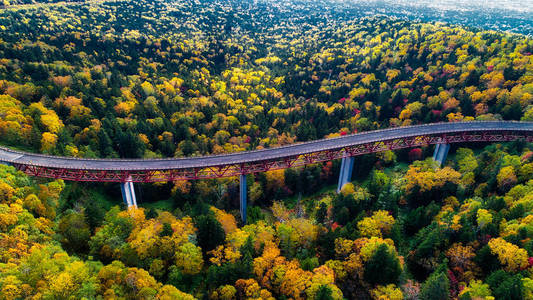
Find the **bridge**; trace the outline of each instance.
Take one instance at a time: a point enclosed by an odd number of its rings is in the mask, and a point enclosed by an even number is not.
[[[12,165],[17,169],[31,176],[77,181],[100,182],[121,182],[124,201],[129,206],[137,206],[133,186],[133,182],[159,182],[183,180],[191,180],[240,176],[241,206],[241,215],[244,222],[246,217],[246,174],[282,169],[338,159],[342,159],[341,170],[339,178],[338,191],[350,180],[355,156],[389,150],[424,146],[437,144],[433,157],[440,166],[445,160],[451,143],[470,142],[506,142],[518,140],[533,142],[533,122],[501,121],[475,121],[470,122],[436,123],[392,128],[372,131],[266,149],[219,155],[179,158],[147,159],[95,159],[53,156],[23,152],[0,147],[0,162]]]

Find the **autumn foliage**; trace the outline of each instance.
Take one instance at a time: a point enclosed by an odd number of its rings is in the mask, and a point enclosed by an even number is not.
[[[0,144],[27,151],[86,158],[157,158],[208,155],[274,147],[392,127],[439,122],[495,120],[533,121],[533,44],[530,36],[377,16],[358,16],[350,1],[254,1],[253,5],[240,1],[82,1],[52,4],[11,5],[29,0],[4,1],[0,14]],[[96,185],[30,178],[8,166],[0,165],[0,299],[488,299],[533,299],[533,147],[527,142],[452,145],[447,161],[440,167],[430,158],[433,147],[418,139],[415,147],[355,157],[353,180],[336,193],[339,160],[247,175],[248,199],[248,225],[239,218],[239,178],[136,184],[140,208],[127,209],[120,205],[118,187],[111,184]]]

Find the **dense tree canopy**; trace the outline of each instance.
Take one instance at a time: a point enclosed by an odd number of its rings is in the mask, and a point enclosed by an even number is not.
[[[0,144],[25,150],[76,157],[156,158],[207,155],[265,148],[383,128],[444,121],[477,120],[533,120],[533,40],[528,36],[433,23],[415,22],[381,16],[360,16],[347,5],[325,1],[220,1],[103,1],[26,5],[30,0],[5,1],[0,13]],[[355,157],[354,180],[335,193],[339,161],[248,175],[248,225],[239,221],[238,178],[135,185],[140,208],[119,207],[119,187],[112,184],[94,185],[30,178],[8,166],[0,165],[0,299],[380,299],[533,299],[533,145],[520,141],[511,143],[453,145],[447,162],[440,168],[429,156],[433,148],[427,146]]]
[[[530,39],[517,35],[481,31],[475,32],[458,27],[417,23],[376,17],[352,19],[346,11],[326,12],[318,16],[306,13],[319,3],[274,5],[268,1],[259,1],[251,8],[236,0],[223,3],[210,1],[101,2],[88,4],[35,7],[16,7],[0,12],[2,28],[0,87],[2,112],[0,116],[0,141],[5,144],[46,152],[74,156],[135,157],[183,156],[237,151],[272,146],[385,127],[440,121],[504,119],[530,120],[533,109],[532,62],[533,43]],[[501,174],[509,179],[508,169]]]

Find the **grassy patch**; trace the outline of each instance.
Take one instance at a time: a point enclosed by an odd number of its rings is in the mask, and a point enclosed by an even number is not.
[[[160,200],[152,202],[137,202],[138,206],[146,209],[150,209],[168,211],[172,212],[174,209],[173,199],[167,199],[165,200]]]
[[[66,182],[64,190],[61,194],[60,203],[63,210],[72,208],[78,204],[86,205],[87,203],[91,202],[104,210],[109,210],[112,206],[119,205],[122,203],[120,198],[112,197],[103,187],[96,184],[91,184],[75,182]]]

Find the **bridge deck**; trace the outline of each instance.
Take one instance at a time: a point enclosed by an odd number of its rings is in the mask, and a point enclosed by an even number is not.
[[[51,156],[16,151],[0,147],[0,161],[20,165],[25,165],[52,168],[111,171],[122,170],[136,171],[186,169],[211,167],[274,160],[317,152],[339,149],[351,146],[390,140],[426,135],[436,135],[472,132],[506,132],[533,133],[533,122],[493,121],[485,122],[471,122],[439,123],[401,127],[373,131],[343,136],[337,138],[325,139],[274,148],[212,156],[180,158],[152,159],[147,160],[141,159],[91,159]]]

